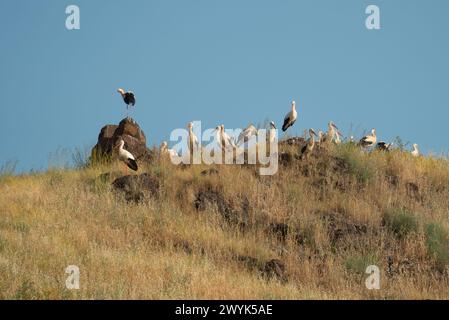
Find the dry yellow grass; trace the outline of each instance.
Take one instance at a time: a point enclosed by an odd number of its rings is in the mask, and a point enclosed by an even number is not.
[[[205,176],[200,173],[207,166],[175,167],[165,161],[156,161],[140,170],[157,178],[161,185],[157,195],[139,204],[128,203],[110,187],[111,180],[98,179],[99,174],[120,170],[117,164],[105,165],[77,170],[52,170],[44,173],[0,177],[0,298],[8,299],[392,299],[449,298],[448,269],[449,259],[447,231],[449,227],[449,161],[428,157],[414,158],[402,151],[363,153],[347,144],[318,153],[307,160],[295,160],[280,167],[276,176],[259,176],[253,166],[216,166],[218,174]],[[365,267],[375,263],[381,270],[381,290],[368,290],[365,286]],[[68,290],[65,286],[67,265],[77,265],[81,271],[80,290]],[[284,278],[263,273],[263,264],[272,259],[279,259],[285,266]],[[285,152],[298,153],[294,148],[283,148]],[[222,192],[223,198],[214,198],[214,192]],[[199,210],[194,206],[200,201]]]

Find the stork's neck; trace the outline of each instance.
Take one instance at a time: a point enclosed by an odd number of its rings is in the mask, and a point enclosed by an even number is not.
[[[122,139],[119,146],[120,151],[121,149],[122,151],[124,146],[124,142]]]

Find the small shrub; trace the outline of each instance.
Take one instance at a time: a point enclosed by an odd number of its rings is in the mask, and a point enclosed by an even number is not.
[[[102,153],[100,149],[96,147],[92,149],[90,157],[87,158],[86,165],[88,167],[97,168],[99,167],[106,166],[111,163],[113,157],[109,154],[103,152]]]
[[[385,224],[394,234],[400,238],[404,238],[407,235],[413,232],[417,232],[419,224],[416,215],[407,211],[408,210],[400,209],[398,210],[393,210],[385,214],[384,218]]]
[[[373,166],[368,160],[364,158],[364,155],[356,145],[349,143],[339,146],[337,153],[340,158],[346,163],[349,170],[349,173],[356,177],[359,183],[365,184],[371,181],[375,175],[375,171]]]
[[[437,264],[438,270],[439,268],[442,272],[449,263],[449,238],[447,230],[439,224],[435,223],[428,223],[425,228],[426,242],[427,248],[429,253],[435,260]]]
[[[38,294],[36,289],[35,288],[35,284],[31,281],[27,279],[23,280],[21,285],[19,289],[17,290],[15,295],[15,299],[20,300],[29,300],[35,298]]]
[[[75,149],[72,154],[72,159],[74,166],[76,169],[80,169],[88,167],[90,160],[90,153],[89,148],[85,148],[83,149],[79,148],[75,148]]]

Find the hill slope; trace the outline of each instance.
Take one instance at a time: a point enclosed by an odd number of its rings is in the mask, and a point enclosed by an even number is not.
[[[215,166],[215,171],[206,166],[174,166],[161,159],[142,168],[139,173],[147,172],[157,184],[156,190],[138,203],[126,201],[124,196],[111,187],[112,180],[122,175],[119,164],[95,166],[77,170],[54,170],[43,173],[18,176],[2,176],[0,180],[0,298],[33,299],[79,298],[84,299],[138,298],[153,299],[181,298],[192,299],[270,299],[337,298],[348,299],[389,298],[449,298],[448,272],[449,258],[448,230],[449,226],[449,161],[427,157],[414,158],[402,151],[364,153],[348,144],[320,150],[308,160],[297,160],[295,147],[281,147],[282,151],[290,153],[275,176],[259,176],[254,166]],[[368,290],[365,286],[367,265],[376,265],[381,269],[380,290]],[[80,290],[68,290],[65,286],[67,265],[77,265],[80,270]]]

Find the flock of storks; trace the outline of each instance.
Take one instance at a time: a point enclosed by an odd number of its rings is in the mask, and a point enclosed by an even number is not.
[[[306,157],[313,152],[316,143],[320,144],[329,143],[341,144],[342,135],[337,126],[331,120],[328,124],[328,130],[325,134],[322,130],[317,135],[313,128],[308,130],[309,138],[300,151],[301,158]],[[258,135],[258,130],[254,125],[250,124],[246,129],[242,131],[236,140],[230,137],[225,131],[224,125],[220,125],[215,128],[216,136],[216,140],[222,149],[237,148],[246,142],[253,136]],[[364,149],[372,147],[382,151],[389,151],[394,143],[387,143],[384,141],[377,141],[376,131],[373,127],[370,134],[366,135],[359,140],[357,144]],[[138,171],[138,166],[134,156],[128,151],[124,149],[124,141],[120,139],[118,153],[119,157],[131,170]],[[286,114],[282,127],[284,133],[289,128],[293,126],[297,119],[298,115],[295,101],[291,102],[291,111]],[[187,126],[189,131],[188,146],[191,155],[195,147],[200,147],[198,139],[193,132],[193,122],[189,122]],[[128,110],[129,106],[134,106],[136,102],[134,93],[131,91],[126,91],[119,87],[118,91],[122,97]],[[168,148],[168,143],[164,140],[160,147],[161,153],[169,155],[171,158],[180,156],[175,150]],[[273,142],[277,135],[275,122],[271,121],[268,138],[270,143]],[[420,155],[417,143],[413,145],[413,149],[411,153],[415,158]],[[354,143],[354,139],[351,135],[349,142]],[[319,141],[314,141],[316,136]]]

